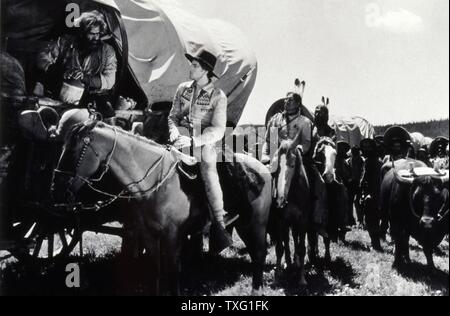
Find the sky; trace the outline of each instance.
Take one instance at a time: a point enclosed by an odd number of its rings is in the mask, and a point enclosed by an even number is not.
[[[330,110],[333,115],[342,117],[361,116],[367,119],[373,124],[400,123],[449,117],[449,0],[221,0],[160,0],[167,2],[172,2],[201,17],[222,19],[239,27],[248,39],[258,59],[258,74],[255,86],[239,124],[259,124],[264,122],[265,115],[271,104],[292,89],[295,77],[307,82],[304,98],[304,104],[313,109],[319,103],[323,95],[330,98]]]

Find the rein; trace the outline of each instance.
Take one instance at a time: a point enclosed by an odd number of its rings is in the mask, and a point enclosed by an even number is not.
[[[77,174],[56,169],[54,173],[59,173],[70,177],[68,188],[65,190],[73,197],[74,195],[71,188],[75,180],[80,180],[94,192],[109,197],[110,199],[98,202],[93,206],[86,206],[82,204],[77,204],[84,210],[95,210],[97,211],[105,207],[110,205],[119,199],[128,200],[133,200],[142,198],[142,196],[137,196],[130,192],[131,187],[139,185],[143,182],[160,166],[166,155],[162,155],[146,172],[143,178],[137,181],[127,184],[121,192],[117,194],[112,194],[94,187],[93,183],[100,182],[109,171],[111,162],[117,146],[117,139],[118,137],[117,130],[114,126],[113,129],[115,134],[113,147],[109,154],[101,175],[96,179],[89,180],[89,179],[82,177]],[[166,176],[159,181],[152,187],[142,192],[146,197],[156,191],[172,176],[177,164],[175,163],[169,170]],[[91,145],[92,139],[87,136],[84,140],[84,145],[77,164],[76,170],[78,170],[81,166],[85,157],[87,149],[90,148],[98,158],[99,155]],[[170,152],[170,147],[165,146],[166,151]],[[60,204],[59,206],[65,206],[65,204]]]

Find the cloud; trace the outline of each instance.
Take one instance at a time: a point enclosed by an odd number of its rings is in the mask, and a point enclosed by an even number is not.
[[[414,33],[422,31],[424,26],[422,18],[414,13],[409,11],[402,8],[394,11],[389,11],[385,13],[381,13],[381,8],[376,4],[369,4],[366,9],[366,25],[370,28],[377,28],[396,33]]]

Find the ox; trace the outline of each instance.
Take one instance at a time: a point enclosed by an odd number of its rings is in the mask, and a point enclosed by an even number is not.
[[[449,208],[449,189],[448,185],[449,175],[448,171],[442,172],[427,168],[425,164],[419,161],[403,160],[395,161],[391,170],[386,173],[381,186],[381,198],[383,211],[388,212],[392,237],[395,243],[395,253],[394,268],[400,268],[411,261],[409,255],[409,240],[411,236],[416,239],[423,248],[430,271],[434,271],[433,249],[439,245],[449,230],[448,212]]]

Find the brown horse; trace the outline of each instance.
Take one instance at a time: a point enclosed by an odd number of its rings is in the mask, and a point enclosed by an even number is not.
[[[298,268],[299,284],[302,288],[306,286],[304,262],[306,251],[306,235],[308,231],[311,208],[310,187],[303,161],[302,153],[299,147],[295,146],[291,140],[282,142],[278,151],[275,156],[274,165],[277,169],[274,173],[274,182],[276,189],[274,193],[275,206],[272,210],[273,214],[273,219],[276,226],[274,233],[276,240],[276,246],[277,264],[276,262],[277,275],[279,276],[282,268],[281,263],[284,251],[285,257],[285,261],[288,268],[292,266],[290,247],[290,230],[294,241],[294,266]]]
[[[122,190],[120,193],[111,195],[111,199],[125,201],[129,220],[125,224],[133,227],[146,252],[150,254],[157,266],[166,268],[169,294],[179,295],[180,254],[182,241],[189,232],[192,224],[206,217],[200,206],[202,202],[195,198],[184,178],[177,172],[178,154],[172,147],[163,146],[147,139],[98,122],[76,124],[66,138],[63,152],[59,162],[54,181],[55,195],[64,200],[75,196],[82,186],[96,187],[106,173],[111,173]],[[254,266],[253,273],[253,291],[260,291],[263,284],[263,269],[266,253],[266,229],[271,203],[271,178],[268,169],[254,159],[238,156],[237,160],[261,175],[264,185],[259,195],[250,202],[251,210],[237,210],[251,215],[249,220],[239,219],[236,225],[237,232],[245,243],[249,252]]]

